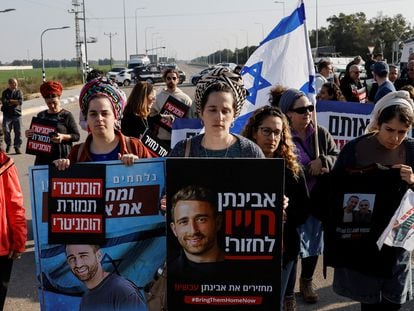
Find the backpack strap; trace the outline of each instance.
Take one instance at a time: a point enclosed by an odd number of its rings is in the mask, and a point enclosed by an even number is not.
[[[186,144],[185,148],[184,157],[189,157],[191,148],[191,138],[187,138],[186,140]]]

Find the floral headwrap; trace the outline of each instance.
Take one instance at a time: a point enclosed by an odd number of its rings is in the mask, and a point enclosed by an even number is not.
[[[94,98],[98,96],[103,96],[109,99],[112,105],[117,122],[116,127],[119,128],[119,125],[126,102],[126,94],[114,83],[110,80],[104,77],[100,77],[92,80],[85,84],[81,90],[79,99],[80,109],[83,115],[86,117],[90,101]]]
[[[201,78],[197,84],[195,95],[194,103],[196,106],[198,115],[201,115],[201,101],[206,90],[213,85],[217,83],[224,83],[228,85],[231,89],[236,102],[236,106],[235,117],[238,117],[244,104],[246,98],[248,93],[243,84],[242,79],[240,75],[232,71],[228,68],[223,67],[215,69],[206,75]]]

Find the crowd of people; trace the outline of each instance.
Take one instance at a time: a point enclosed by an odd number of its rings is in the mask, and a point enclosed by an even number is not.
[[[380,217],[374,202],[358,196],[358,188],[341,203],[339,218],[327,219],[325,212],[331,202],[328,189],[337,193],[339,185],[331,184],[320,193],[332,176],[378,163],[398,170],[402,189],[410,189],[414,184],[414,140],[408,135],[414,121],[414,56],[408,62],[406,75],[399,76],[398,67],[386,63],[379,54],[365,61],[366,77],[374,80],[369,86],[359,78],[362,69],[360,57],[350,63],[342,80],[335,76],[332,64],[327,58],[318,64],[318,74],[315,80],[318,100],[344,101],[375,104],[365,134],[350,141],[340,151],[328,130],[317,123],[316,109],[305,93],[286,85],[274,85],[269,94],[269,101],[253,112],[240,133],[232,133],[232,124],[240,114],[248,94],[239,73],[226,68],[218,68],[201,78],[197,85],[194,100],[177,87],[179,75],[175,69],[167,69],[163,76],[167,87],[157,94],[154,85],[138,81],[128,99],[119,87],[100,73],[90,77],[81,90],[79,101],[81,115],[80,126],[89,132],[86,141],[72,146],[80,140],[79,128],[71,112],[61,107],[62,85],[57,81],[48,81],[41,84],[40,91],[48,109],[40,112],[36,118],[55,124],[55,131],[50,135],[51,153],[36,155],[35,165],[53,164],[60,170],[67,170],[73,163],[118,160],[129,166],[143,158],[154,157],[141,140],[146,132],[166,145],[171,146],[171,132],[159,124],[174,122],[177,116],[163,113],[164,105],[172,97],[182,103],[182,118],[199,118],[203,126],[202,133],[180,141],[172,147],[167,157],[238,158],[282,158],[285,164],[285,197],[283,201],[284,221],[280,310],[296,310],[295,288],[298,263],[302,266],[299,282],[300,294],[306,303],[315,303],[320,299],[313,279],[319,256],[333,251],[324,242],[324,234],[329,240],[331,232],[323,227],[333,225],[357,228],[362,224],[368,226]],[[26,226],[21,191],[12,158],[7,155],[13,145],[16,154],[21,153],[21,109],[23,97],[15,79],[9,79],[9,88],[2,93],[3,128],[6,150],[0,152],[0,211],[3,215],[1,251],[2,304],[5,298],[13,259],[19,258],[24,249]],[[361,303],[361,310],[398,310],[410,298],[411,288],[410,252],[403,249],[390,253],[378,251],[378,258],[384,257],[385,268],[393,273],[387,276],[377,271],[361,271],[358,267],[333,260],[326,263],[334,268],[333,288],[336,293]],[[171,228],[184,248],[182,257],[178,262],[180,267],[189,262],[196,267],[201,252],[193,253],[181,236],[183,231],[176,219],[182,211],[182,201],[207,201],[203,206],[210,221],[220,228],[222,219],[211,206],[215,205],[206,189],[188,188],[174,197]],[[102,277],[95,282],[83,279],[89,291],[82,300],[83,305],[110,304],[110,300],[98,301],[91,292],[114,276],[97,268]],[[127,287],[134,299],[131,303],[145,310],[144,300],[131,284],[116,280]],[[225,261],[223,250],[216,248],[205,250],[214,261]],[[99,247],[90,246],[84,252],[100,263]],[[68,264],[73,263],[79,252],[74,246],[67,246]],[[189,219],[195,212],[188,209],[194,205],[185,204]],[[27,139],[34,136],[33,128],[25,131]],[[165,208],[165,197],[160,204]],[[14,142],[10,139],[14,130]]]

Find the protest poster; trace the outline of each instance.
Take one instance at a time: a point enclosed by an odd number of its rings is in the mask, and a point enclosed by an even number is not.
[[[152,281],[157,269],[164,264],[166,252],[165,247],[165,218],[159,211],[160,198],[165,190],[164,171],[164,159],[142,159],[131,166],[126,166],[117,161],[99,162],[98,166],[105,165],[105,181],[105,243],[101,245],[102,256],[101,263],[104,270],[111,273],[115,273],[130,280],[141,290]],[[80,300],[88,288],[77,278],[69,267],[66,256],[66,244],[59,243],[49,244],[48,239],[48,198],[50,190],[49,177],[50,173],[47,165],[29,167],[29,175],[33,221],[33,231],[35,250],[36,271],[40,304],[41,310],[79,310]],[[89,172],[86,168],[95,163],[79,163],[70,167],[67,174],[73,176],[69,171],[82,169]],[[90,178],[95,178],[93,170]],[[85,239],[84,244],[91,243]]]
[[[282,223],[282,207],[284,187],[284,159],[170,158],[166,158],[167,220],[169,227],[167,234],[167,304],[169,310],[258,310],[262,311],[279,309],[280,295]],[[272,176],[272,183],[267,182],[263,177],[263,172]],[[186,202],[185,196],[192,192],[196,196]]]
[[[31,123],[30,127],[33,131],[33,136],[27,139],[26,149],[26,153],[34,155],[43,154],[52,154],[52,148],[53,144],[50,139],[51,133],[57,132],[57,121],[49,120],[36,117],[33,117]]]
[[[104,216],[105,194],[105,166],[97,164],[85,164],[81,166],[75,165],[69,170],[61,171],[52,165],[49,170],[49,180],[50,190],[48,193],[48,223],[49,227],[48,236],[48,244],[58,243],[63,244],[83,244],[83,241],[88,241],[89,244],[103,244],[105,241],[105,220]]]
[[[172,96],[169,96],[160,111],[160,115],[171,115],[176,118],[183,118],[186,114],[190,107],[176,98]],[[172,120],[165,118],[160,118],[159,122],[157,122],[157,124],[166,130],[170,132],[172,131]]]
[[[141,141],[147,148],[153,157],[163,157],[167,156],[167,155],[171,149],[170,147],[162,143],[160,139],[159,139],[154,135],[153,134],[151,130],[147,128],[140,139]]]

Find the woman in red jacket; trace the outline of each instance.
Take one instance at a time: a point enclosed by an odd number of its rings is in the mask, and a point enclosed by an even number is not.
[[[125,93],[118,88],[115,84],[105,78],[96,78],[87,83],[82,89],[79,98],[81,113],[86,117],[86,121],[90,132],[85,142],[74,146],[67,159],[60,159],[53,161],[59,170],[63,170],[69,167],[70,163],[83,162],[92,162],[99,161],[120,160],[126,165],[132,165],[134,161],[140,158],[150,158],[151,156],[145,146],[136,138],[124,136],[120,131],[120,122],[125,104]]]
[[[25,245],[27,237],[27,230],[24,205],[23,204],[23,197],[18,177],[17,171],[13,159],[8,157],[3,151],[0,151],[0,240],[0,310],[4,309],[3,308],[7,292],[7,288],[12,269],[13,260],[18,259],[25,250]]]

